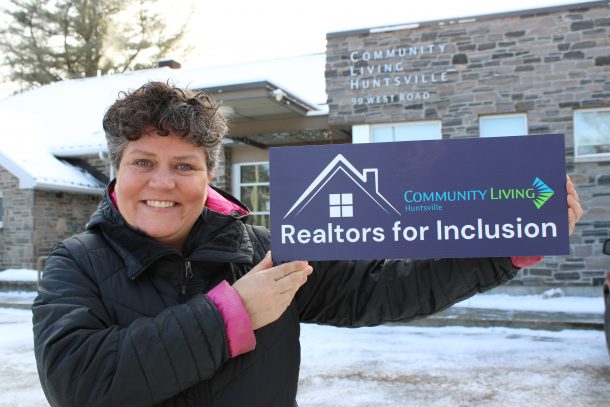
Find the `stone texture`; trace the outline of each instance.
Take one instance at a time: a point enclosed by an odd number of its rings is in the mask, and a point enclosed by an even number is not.
[[[527,112],[528,134],[565,133],[567,171],[578,188],[585,214],[570,240],[571,255],[566,257],[547,257],[530,271],[524,269],[511,284],[518,285],[600,285],[600,279],[595,273],[610,268],[610,257],[601,253],[601,243],[610,237],[610,227],[605,223],[610,217],[610,161],[577,162],[574,157],[573,114],[576,109],[610,107],[610,22],[607,5],[598,3],[577,8],[565,7],[540,14],[494,18],[452,25],[424,24],[414,29],[381,33],[335,36],[328,39],[327,52],[327,71],[336,71],[340,74],[327,80],[327,92],[330,104],[329,122],[340,127],[363,123],[406,122],[435,118],[441,120],[443,139],[479,135],[479,116],[489,114]],[[373,67],[387,62],[404,70],[400,72],[367,75],[369,80],[412,75],[409,85],[372,88],[366,91],[349,89],[349,79],[358,78],[350,75],[350,52],[406,48],[407,54],[412,46],[417,53],[399,58],[366,61],[366,66]],[[414,103],[396,103],[381,107],[377,105],[352,105],[352,98],[367,95],[415,94],[429,91],[430,97],[417,103],[417,109],[410,108]],[[445,81],[413,83],[415,75],[430,76],[433,72],[438,78],[444,71]],[[432,62],[424,66],[421,61]]]
[[[13,268],[35,268],[38,257],[46,255],[56,242],[84,230],[84,226],[99,202],[99,196],[58,192],[35,191],[30,189],[19,189],[17,178],[0,166],[0,188],[3,198],[3,227],[0,231],[0,269]]]

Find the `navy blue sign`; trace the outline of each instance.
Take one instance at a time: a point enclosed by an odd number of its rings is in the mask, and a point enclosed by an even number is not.
[[[537,135],[535,136],[458,139],[448,140],[274,148],[270,151],[271,219],[272,251],[276,260],[321,260],[465,257],[489,257],[523,255],[564,255],[569,253],[566,191],[565,148],[563,135]]]

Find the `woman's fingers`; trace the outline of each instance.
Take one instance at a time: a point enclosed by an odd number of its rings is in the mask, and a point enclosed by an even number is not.
[[[289,305],[300,287],[307,281],[307,277],[313,270],[306,261],[297,261],[286,263],[273,267],[269,252],[266,257],[248,273],[232,285],[241,297],[252,323],[253,328],[257,329],[278,319]]]
[[[273,267],[272,260],[271,251],[268,251],[263,259],[251,270],[250,269],[250,273],[254,273],[262,271],[270,268]]]
[[[294,271],[282,278],[276,280],[277,288],[281,294],[292,293],[293,297],[297,290],[307,281],[307,277],[312,273],[313,269],[311,266],[306,266],[305,268]]]
[[[272,275],[273,279],[277,281],[293,273],[304,269],[308,266],[308,262],[304,261],[292,261],[294,262],[285,263],[275,267],[275,268],[269,270]]]
[[[568,210],[569,232],[571,235],[574,230],[576,224],[583,214],[583,210],[580,204],[580,200],[577,191],[568,175],[566,183],[567,199]]]

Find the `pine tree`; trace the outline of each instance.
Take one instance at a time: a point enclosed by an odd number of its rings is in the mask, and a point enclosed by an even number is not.
[[[88,77],[104,74],[153,67],[158,59],[169,56],[171,52],[185,56],[190,50],[180,44],[186,32],[188,22],[169,34],[162,15],[152,10],[159,0],[9,0],[10,4],[4,11],[7,22],[5,28],[0,29],[0,49],[3,59],[2,63],[9,69],[8,79],[18,83],[23,90],[61,80]]]

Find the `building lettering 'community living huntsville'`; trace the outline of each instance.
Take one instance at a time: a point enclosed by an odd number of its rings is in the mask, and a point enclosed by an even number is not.
[[[435,139],[565,133],[567,170],[578,189],[586,213],[571,239],[571,254],[566,257],[548,257],[537,266],[525,270],[510,284],[535,287],[564,286],[592,287],[600,285],[610,262],[601,252],[602,241],[610,237],[610,9],[607,0],[524,11],[366,29],[328,34],[326,54],[194,70],[163,68],[57,83],[0,101],[0,114],[11,129],[0,146],[0,268],[31,268],[59,240],[82,230],[98,201],[104,185],[113,175],[109,165],[101,123],[102,114],[121,90],[134,89],[149,80],[171,80],[178,85],[206,91],[222,102],[222,110],[232,118],[231,132],[224,148],[224,156],[214,184],[233,193],[252,209],[254,222],[269,225],[268,147],[332,143],[355,143]]]

